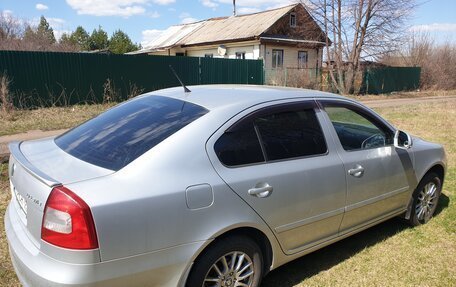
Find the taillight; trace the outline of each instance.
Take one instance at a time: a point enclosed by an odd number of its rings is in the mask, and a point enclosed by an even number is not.
[[[46,203],[41,230],[41,238],[47,242],[57,246],[72,249],[93,249],[98,248],[98,242],[93,219],[89,206],[78,196],[64,186],[60,186],[53,189]]]

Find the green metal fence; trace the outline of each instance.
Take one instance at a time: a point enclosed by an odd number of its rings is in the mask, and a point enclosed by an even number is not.
[[[137,55],[115,55],[80,53],[31,52],[15,51],[0,51],[0,74],[6,74],[10,80],[10,90],[15,106],[23,107],[65,105],[87,102],[99,103],[105,100],[125,100],[128,96],[141,91],[146,92],[179,85],[178,81],[170,70],[169,65],[173,67],[186,85],[215,84],[227,83],[232,84],[264,84],[263,60],[245,60],[180,57]]]
[[[419,89],[420,81],[421,67],[384,67],[382,68],[374,68],[368,69],[364,72],[361,92],[364,93],[373,94],[390,93],[396,91],[405,91]]]

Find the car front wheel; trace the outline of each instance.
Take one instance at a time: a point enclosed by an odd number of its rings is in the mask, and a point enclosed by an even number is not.
[[[416,226],[423,224],[429,221],[433,215],[436,209],[441,192],[442,186],[441,180],[437,174],[433,173],[428,173],[422,180],[415,191],[413,195],[413,199],[412,212],[409,221],[411,225]]]
[[[263,261],[261,251],[257,244],[248,237],[238,236],[234,236],[225,238],[216,242],[211,246],[206,251],[202,256],[197,259],[192,269],[187,282],[187,287],[216,287],[255,287],[259,286],[262,277]]]

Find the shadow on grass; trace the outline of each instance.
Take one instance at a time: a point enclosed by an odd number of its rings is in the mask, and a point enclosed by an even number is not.
[[[439,198],[438,206],[437,207],[435,211],[434,216],[438,216],[441,212],[449,206],[449,204],[450,200],[448,196],[442,193]]]
[[[394,218],[340,241],[288,263],[269,273],[262,282],[262,287],[271,287],[275,286],[288,287],[296,285],[300,283],[305,279],[313,276],[321,272],[329,269],[348,259],[364,249],[377,244],[397,234],[406,229],[411,228],[405,221],[399,218]],[[449,203],[449,199],[446,195],[442,194],[439,200],[439,204],[435,212],[436,217],[444,209],[448,207]]]

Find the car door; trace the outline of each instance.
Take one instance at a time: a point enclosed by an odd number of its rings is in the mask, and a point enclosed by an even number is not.
[[[327,119],[338,144],[337,150],[344,164],[347,181],[347,192],[345,213],[340,230],[341,235],[377,220],[396,214],[405,210],[410,194],[407,172],[412,170],[411,160],[406,151],[402,150],[398,151],[393,145],[394,131],[386,123],[373,113],[359,105],[353,104],[347,101],[331,100],[319,101],[326,113]]]
[[[255,107],[235,117],[211,137],[207,144],[207,150],[214,167],[223,180],[246,202],[258,213],[274,232],[285,252],[291,254],[315,245],[330,238],[336,237],[343,215],[346,191],[343,166],[332,141],[325,141],[326,136],[320,124],[321,116],[314,100],[289,103],[269,104]]]

